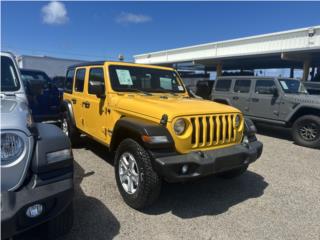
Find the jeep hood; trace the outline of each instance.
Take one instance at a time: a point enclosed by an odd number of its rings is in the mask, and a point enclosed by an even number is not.
[[[129,95],[121,98],[117,104],[118,108],[123,110],[126,112],[131,112],[136,114],[140,114],[154,118],[158,119],[160,120],[164,113],[168,115],[168,120],[170,121],[178,116],[182,116],[201,115],[205,114],[228,113],[237,113],[241,111],[233,107],[211,101],[200,99],[191,98],[187,98],[179,96],[159,96],[155,95],[151,96]]]
[[[320,106],[320,96],[316,95],[300,94],[286,94],[285,96],[286,100],[292,101],[294,103],[309,104],[316,105]]]

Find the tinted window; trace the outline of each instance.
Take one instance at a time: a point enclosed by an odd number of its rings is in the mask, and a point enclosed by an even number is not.
[[[234,88],[234,92],[241,93],[246,93],[250,92],[251,80],[236,80]]]
[[[273,94],[273,90],[276,86],[274,81],[272,80],[257,80],[256,82],[255,91],[256,93],[261,94]]]
[[[86,70],[84,69],[80,69],[76,71],[75,86],[75,91],[78,92],[83,92],[84,86],[85,74]]]
[[[74,69],[70,69],[72,70],[68,70],[64,84],[64,90],[68,92],[72,92],[73,83],[74,73]]]
[[[215,89],[217,91],[229,91],[231,86],[231,80],[218,80],[216,84]]]
[[[90,94],[94,93],[93,92],[91,88],[90,82],[95,81],[99,82],[103,82],[104,84],[104,75],[103,68],[94,68],[90,69],[89,75],[89,79],[88,92]]]
[[[1,85],[1,91],[15,91],[19,90],[20,86],[20,85],[16,69],[13,62],[9,57],[1,56],[1,82],[0,87]]]

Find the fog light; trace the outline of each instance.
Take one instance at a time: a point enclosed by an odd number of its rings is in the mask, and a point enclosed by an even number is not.
[[[247,146],[249,144],[249,140],[247,136],[244,136],[243,139],[242,143],[246,144]]]
[[[186,174],[188,170],[188,165],[183,165],[181,170],[182,174]]]
[[[43,211],[43,205],[39,204],[36,204],[31,206],[27,209],[26,214],[29,218],[33,218],[37,217],[41,215]]]

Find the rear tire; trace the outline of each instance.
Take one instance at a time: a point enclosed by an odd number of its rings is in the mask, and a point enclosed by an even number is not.
[[[115,161],[115,175],[118,189],[125,202],[131,207],[138,210],[142,209],[150,205],[156,201],[160,193],[162,181],[158,174],[153,170],[150,156],[142,146],[137,142],[131,139],[125,139],[120,144],[116,152]]]
[[[59,215],[50,221],[45,224],[44,227],[46,227],[47,239],[53,240],[59,237],[67,234],[71,230],[73,223],[73,203],[69,203],[71,204]]]
[[[79,143],[80,135],[80,134],[76,127],[73,123],[69,112],[68,111],[64,111],[62,115],[61,128],[64,133],[68,136],[73,146],[77,145]]]
[[[313,148],[319,148],[320,146],[320,118],[319,116],[311,115],[306,115],[297,119],[294,123],[292,129],[292,136],[293,138],[295,143],[302,146]]]
[[[248,165],[238,168],[234,169],[224,172],[218,174],[217,176],[225,179],[231,179],[239,176],[243,174],[247,171]]]

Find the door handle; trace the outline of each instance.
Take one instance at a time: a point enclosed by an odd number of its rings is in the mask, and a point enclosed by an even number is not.
[[[90,102],[86,101],[81,103],[83,104],[82,105],[86,107],[84,108],[89,108],[90,106]]]
[[[71,98],[72,103],[75,104],[76,104],[77,100],[73,98],[72,100]]]
[[[257,98],[251,98],[252,102],[259,102],[259,99]]]
[[[238,96],[234,96],[233,99],[235,100],[239,100],[239,97]]]

